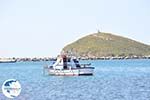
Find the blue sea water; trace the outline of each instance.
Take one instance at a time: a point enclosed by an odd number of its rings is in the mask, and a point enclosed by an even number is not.
[[[8,79],[17,79],[21,83],[22,89],[21,94],[13,100],[150,100],[150,60],[103,60],[105,61],[99,60],[86,60],[80,62],[85,63],[91,63],[95,68],[94,75],[92,76],[52,76],[44,75],[43,72],[43,66],[47,64],[51,64],[53,62],[28,62],[6,63],[1,63],[0,66],[0,86],[2,86],[3,82]],[[0,90],[0,100],[9,100],[8,98],[3,95],[2,90]]]

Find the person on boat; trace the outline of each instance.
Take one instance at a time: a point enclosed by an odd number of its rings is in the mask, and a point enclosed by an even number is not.
[[[66,55],[62,55],[63,63],[63,68],[66,69],[67,69],[67,59]]]
[[[80,68],[81,67],[79,63],[78,59],[74,58],[73,60],[74,64],[75,62],[76,68]]]

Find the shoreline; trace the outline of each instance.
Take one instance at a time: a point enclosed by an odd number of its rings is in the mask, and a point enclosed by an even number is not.
[[[137,59],[150,59],[150,56],[121,56],[117,57],[119,56],[114,57],[108,56],[110,57],[76,57],[80,60],[129,60],[127,59],[131,60],[134,59],[132,60]],[[56,57],[48,57],[40,58],[36,57],[32,58],[18,58],[12,57],[14,58],[0,58],[0,63],[4,63],[7,62],[5,63],[9,62],[7,61],[12,62],[10,61],[15,62],[13,61],[18,62],[33,62],[48,61],[56,61]],[[1,62],[4,61],[5,60],[5,62]]]
[[[142,59],[150,59],[150,57],[104,57],[90,58],[83,57],[78,59],[85,60],[129,60]]]
[[[150,55],[148,56],[138,56],[135,55],[131,56],[109,56],[95,57],[78,57],[79,59],[84,60],[121,60],[134,59],[150,59]]]

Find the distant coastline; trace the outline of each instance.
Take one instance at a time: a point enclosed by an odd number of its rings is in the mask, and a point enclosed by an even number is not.
[[[123,56],[109,57],[111,56],[105,57],[77,57],[78,59],[83,60],[121,60],[136,59],[150,59],[150,55],[148,56]],[[0,58],[0,62],[1,64],[4,59],[5,59],[6,62],[8,60],[10,63],[12,59],[12,61],[21,62],[33,62],[48,61],[55,61],[56,59],[56,57],[47,57],[41,58],[37,57],[33,58],[16,58],[12,57],[14,58]]]
[[[148,56],[118,56],[112,57],[112,56],[98,57],[78,57],[79,59],[84,60],[121,60],[134,59],[150,59],[150,55]]]
[[[26,57],[22,58],[18,58],[12,57],[14,58],[0,58],[0,63],[5,63],[9,62],[10,63],[15,61],[16,62],[29,62],[33,61],[31,62],[45,61],[53,61],[57,59],[53,57],[54,58],[50,57],[52,58],[48,57],[44,57],[42,58],[36,57],[32,58]]]
[[[93,33],[84,37],[83,37],[72,43],[67,45],[62,49],[61,54],[64,54],[71,57],[75,57],[81,60],[118,60],[137,59],[150,59],[150,45],[145,44],[128,38],[116,35],[114,35],[110,33],[100,32],[98,31],[97,33]],[[17,58],[13,57],[15,58],[0,58],[0,63],[11,62],[25,62],[30,61],[34,62],[41,61],[55,61],[56,59],[56,57],[47,57],[39,58],[41,57],[27,58]]]

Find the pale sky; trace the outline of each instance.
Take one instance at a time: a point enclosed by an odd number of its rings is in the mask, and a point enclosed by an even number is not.
[[[126,37],[145,43],[150,45],[150,0],[0,0],[0,57],[42,57],[47,56],[45,57],[57,56],[65,45],[74,41],[81,37],[95,32],[99,29],[104,32],[109,32]]]

